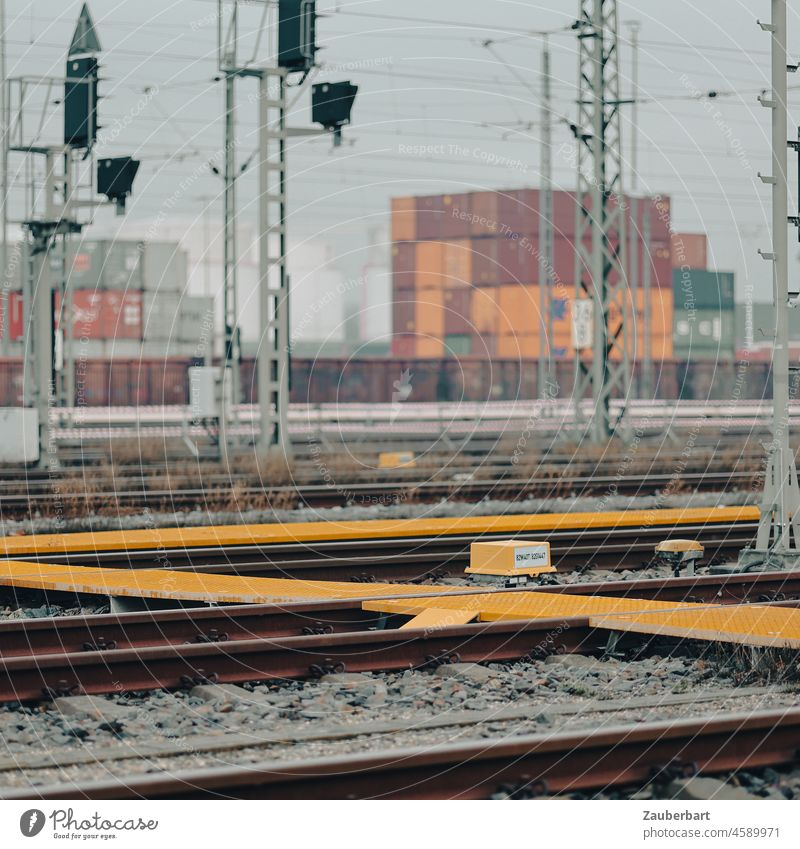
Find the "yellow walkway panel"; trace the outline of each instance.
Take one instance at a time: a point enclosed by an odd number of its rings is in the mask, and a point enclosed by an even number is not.
[[[369,600],[362,603],[362,608],[369,611],[415,616],[419,616],[429,609],[460,611],[473,611],[481,621],[553,618],[577,616],[590,616],[595,614],[669,610],[688,606],[684,603],[674,602],[663,602],[641,599],[574,595],[540,592],[518,592],[497,592],[457,597],[429,597],[416,599],[408,598]]]
[[[470,623],[478,617],[478,613],[473,610],[432,608],[428,608],[402,625],[400,629],[423,628],[429,631],[434,631],[453,626]]]
[[[645,527],[758,521],[760,513],[757,507],[639,510],[599,513],[567,513],[423,519],[214,526],[194,528],[175,528],[0,537],[0,556],[45,555],[52,553],[154,549],[176,549],[340,540],[429,537],[444,535],[517,534],[535,535],[551,531],[598,528]]]
[[[312,581],[297,579],[281,579],[209,574],[150,569],[138,570],[56,565],[15,561],[0,561],[0,585],[58,591],[125,597],[189,600],[213,603],[284,603],[313,600],[359,599],[378,596],[420,595],[432,589],[417,585]],[[473,591],[461,587],[437,588],[436,592],[468,593]]]
[[[755,646],[800,649],[800,610],[787,608],[772,608],[758,605],[706,606],[699,605],[671,611],[639,613],[622,615],[608,614],[590,617],[590,624],[597,627],[617,631],[622,631]]]

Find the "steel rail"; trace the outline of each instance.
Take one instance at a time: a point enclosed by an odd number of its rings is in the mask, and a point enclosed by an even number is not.
[[[380,625],[380,614],[362,610],[359,602],[349,599],[341,601],[291,603],[284,605],[235,605],[224,607],[194,607],[163,610],[0,621],[0,654],[3,658],[96,650],[130,649],[201,642],[228,642],[245,639],[265,639],[274,637],[319,635],[366,630]],[[800,600],[800,571],[728,575],[551,585],[528,588],[539,592],[638,598],[647,600],[728,603],[761,603]],[[427,592],[435,592],[436,587],[426,587]]]
[[[476,539],[507,538],[507,533],[476,535],[449,535],[360,540],[339,540],[216,547],[159,548],[119,551],[26,554],[13,556],[15,560],[40,561],[49,563],[124,568],[166,568],[183,571],[254,576],[372,581],[396,580],[413,581],[462,575],[468,563],[470,546]],[[652,562],[654,544],[675,534],[699,540],[705,547],[705,559],[707,563],[737,553],[754,538],[758,523],[752,521],[714,523],[557,530],[547,532],[553,564],[561,571],[568,572],[591,565],[614,570],[637,568]]]
[[[545,619],[484,622],[438,629],[388,629],[299,636],[165,644],[124,649],[89,646],[87,651],[67,651],[43,655],[0,657],[0,702],[25,702],[79,694],[119,694],[132,691],[173,690],[209,683],[239,683],[314,677],[334,672],[367,672],[433,668],[451,662],[496,662],[539,658],[555,653],[598,654],[604,650],[609,632],[590,625],[588,615]],[[633,634],[622,634],[618,644],[620,648],[641,644],[643,637]],[[780,606],[796,606],[797,601],[783,601]]]
[[[665,785],[677,774],[705,774],[794,764],[800,725],[800,709],[787,709],[700,717],[575,732],[518,736],[500,741],[477,740],[453,744],[429,745],[298,761],[275,760],[243,766],[196,769],[167,774],[114,777],[96,781],[71,782],[0,792],[2,799],[184,799],[207,798],[242,799],[478,799],[498,793],[515,798],[583,791],[600,791],[624,785],[639,786],[655,781]]]
[[[394,503],[407,500],[424,501],[448,496],[450,500],[492,497],[515,501],[535,496],[569,493],[578,497],[602,492],[613,486],[616,494],[651,494],[675,482],[672,475],[641,474],[621,476],[605,475],[570,477],[562,476],[457,480],[445,479],[380,482],[339,482],[335,484],[302,484],[298,486],[267,486],[263,484],[214,486],[131,489],[108,488],[70,491],[59,486],[58,497],[61,511],[65,510],[64,504],[73,504],[76,512],[83,503],[94,504],[103,503],[105,511],[125,507],[165,506],[175,507],[238,502],[294,499],[299,506],[340,506],[380,503]],[[726,491],[749,486],[759,477],[759,471],[682,473],[677,482],[698,491]],[[16,511],[25,511],[53,503],[52,482],[47,491],[1,494],[0,509],[7,518],[13,517]]]

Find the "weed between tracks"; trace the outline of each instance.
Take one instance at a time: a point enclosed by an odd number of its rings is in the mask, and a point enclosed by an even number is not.
[[[800,652],[792,649],[767,648],[738,645],[727,645],[717,644],[707,656],[712,663],[721,671],[730,675],[737,685],[770,684],[790,685],[792,689],[800,690]]]

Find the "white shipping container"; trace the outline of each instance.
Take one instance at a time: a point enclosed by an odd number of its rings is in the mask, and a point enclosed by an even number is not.
[[[175,242],[148,242],[144,244],[143,255],[143,266],[142,285],[145,291],[179,293],[185,290],[188,278],[188,266],[186,252]]]
[[[179,292],[145,290],[144,294],[142,324],[142,338],[146,341],[168,341],[173,340],[182,341],[179,331],[180,321],[180,305],[182,297]]]
[[[14,407],[0,408],[0,431],[3,435],[0,445],[0,462],[11,463],[31,463],[39,460],[38,412],[35,408]]]

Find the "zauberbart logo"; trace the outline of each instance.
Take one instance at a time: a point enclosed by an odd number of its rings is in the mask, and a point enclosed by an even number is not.
[[[43,829],[46,820],[45,815],[41,810],[35,809],[30,809],[22,814],[20,821],[20,829],[22,834],[27,837],[33,837],[39,834]]]

